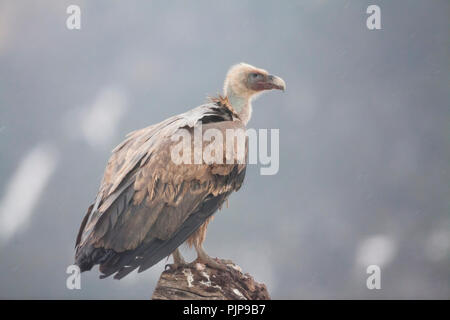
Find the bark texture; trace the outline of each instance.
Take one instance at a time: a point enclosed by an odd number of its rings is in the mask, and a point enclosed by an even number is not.
[[[227,263],[222,260],[217,260],[223,265],[227,267],[226,271],[214,269],[199,263],[189,267],[180,268],[176,270],[170,270],[164,271],[161,275],[152,297],[155,300],[270,300],[270,296],[265,285],[257,282],[248,273],[244,274],[239,266],[233,263]]]

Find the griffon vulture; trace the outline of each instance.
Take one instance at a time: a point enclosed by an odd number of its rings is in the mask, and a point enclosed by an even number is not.
[[[89,207],[80,227],[76,241],[75,264],[79,266],[81,271],[89,270],[98,263],[102,278],[115,274],[113,278],[120,279],[139,267],[138,272],[146,270],[172,253],[174,262],[172,267],[177,268],[185,263],[177,248],[185,242],[190,246],[194,246],[198,256],[196,261],[206,264],[214,268],[224,268],[216,260],[208,256],[201,246],[205,238],[207,226],[213,215],[222,205],[233,191],[237,191],[241,186],[244,179],[246,168],[245,162],[220,164],[202,162],[198,164],[176,164],[171,159],[171,149],[176,142],[172,138],[182,129],[192,130],[200,125],[203,131],[212,127],[223,133],[226,129],[244,129],[250,119],[252,110],[251,102],[254,97],[265,90],[277,89],[284,90],[286,85],[281,78],[270,74],[266,71],[243,63],[231,67],[226,75],[223,94],[194,109],[143,129],[131,132],[124,141],[115,148],[107,164],[95,202]]]

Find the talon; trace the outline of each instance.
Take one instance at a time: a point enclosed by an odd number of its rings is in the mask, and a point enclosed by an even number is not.
[[[190,267],[190,264],[184,263],[174,263],[172,264],[166,264],[164,268],[164,271],[175,271],[183,268]]]
[[[173,264],[166,264],[164,268],[164,271],[173,271],[177,269],[178,268],[175,268]]]
[[[164,271],[170,270],[168,271],[172,270],[173,266],[172,268],[172,264],[166,264],[164,268]]]

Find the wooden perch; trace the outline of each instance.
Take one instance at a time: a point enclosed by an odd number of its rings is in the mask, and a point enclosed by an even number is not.
[[[243,274],[240,267],[232,263],[226,263],[222,260],[216,260],[228,268],[225,271],[214,269],[199,263],[191,267],[180,268],[176,270],[163,271],[151,299],[158,300],[269,300],[270,296],[265,285],[258,283],[248,274]]]

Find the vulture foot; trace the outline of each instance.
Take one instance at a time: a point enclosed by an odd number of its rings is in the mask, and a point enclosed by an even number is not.
[[[218,260],[217,258],[213,258],[208,256],[207,258],[203,257],[201,258],[197,258],[197,259],[188,265],[191,267],[196,267],[196,264],[202,264],[206,265],[211,268],[223,271],[226,271],[227,269],[226,265],[221,264]]]
[[[197,258],[193,263],[201,263],[206,265],[212,268],[220,270],[225,271],[227,270],[227,266],[222,263],[221,264],[219,258],[213,258],[206,254],[206,252],[200,247],[201,248],[197,248],[198,257]],[[223,262],[227,263],[226,260],[220,260]]]
[[[187,267],[188,265],[181,254],[177,248],[172,254],[173,258],[173,264],[166,264],[164,270],[170,269],[169,270],[171,271],[175,271],[182,268]]]

